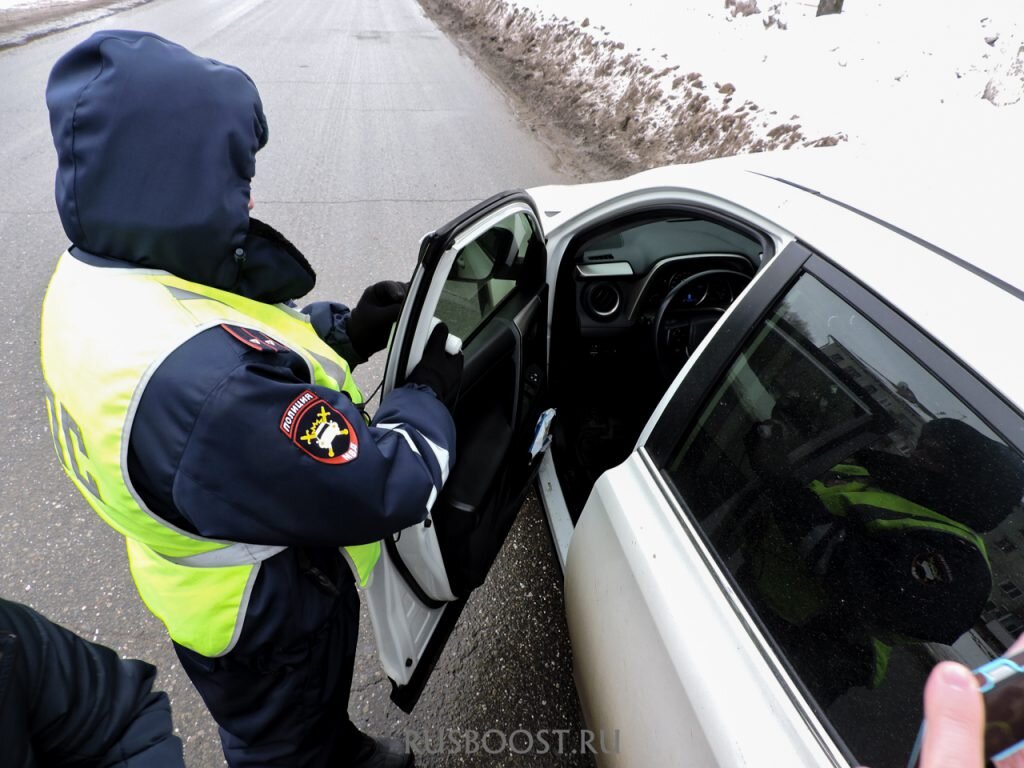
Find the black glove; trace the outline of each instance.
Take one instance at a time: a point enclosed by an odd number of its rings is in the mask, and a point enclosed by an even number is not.
[[[392,325],[398,320],[407,291],[407,284],[394,281],[382,281],[367,287],[350,315],[347,325],[347,334],[356,353],[364,359],[385,348]]]
[[[445,323],[439,323],[433,330],[425,346],[421,360],[408,377],[408,383],[424,385],[430,387],[442,402],[451,410],[455,403],[461,383],[464,360],[461,350],[458,355],[450,355],[444,350],[449,331]]]

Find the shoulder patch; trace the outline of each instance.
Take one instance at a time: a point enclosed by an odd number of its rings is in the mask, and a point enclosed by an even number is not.
[[[238,341],[248,347],[257,351],[272,352],[280,352],[290,349],[261,331],[236,325],[221,324],[221,328]]]
[[[950,584],[954,580],[952,570],[944,557],[937,552],[923,552],[914,557],[911,568],[911,574],[915,580],[928,586]]]
[[[328,464],[345,464],[358,457],[358,438],[351,424],[343,414],[310,390],[306,390],[289,404],[281,418],[279,428],[299,449],[316,460]]]

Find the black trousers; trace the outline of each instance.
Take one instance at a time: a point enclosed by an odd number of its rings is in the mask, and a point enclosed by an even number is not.
[[[176,654],[219,726],[225,756],[230,768],[340,768],[350,764],[366,738],[351,723],[347,711],[358,634],[359,604],[355,586],[348,586],[336,600],[336,609],[320,630],[293,646],[253,657],[233,652],[218,658],[207,658],[175,643]]]

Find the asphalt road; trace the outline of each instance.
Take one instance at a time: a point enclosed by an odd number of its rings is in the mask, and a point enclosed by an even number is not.
[[[155,31],[204,55],[242,66],[259,85],[270,124],[270,143],[257,157],[256,214],[284,232],[305,252],[320,273],[314,297],[354,301],[364,285],[382,278],[406,278],[412,273],[419,236],[499,189],[568,180],[554,153],[518,120],[511,105],[410,0],[241,0],[155,0],[149,4],[0,53],[0,244],[4,266],[0,289],[4,305],[0,410],[5,438],[0,449],[0,594],[33,606],[84,636],[159,665],[159,685],[170,693],[189,766],[222,765],[216,728],[176,662],[161,625],[143,609],[128,575],[122,541],[95,516],[58,469],[48,434],[38,362],[38,311],[50,270],[66,243],[53,207],[54,158],[43,97],[48,71],[60,53],[98,28],[137,28]],[[437,739],[438,730],[580,729],[558,579],[537,502],[526,507],[487,585],[474,596],[416,712],[408,718],[390,704],[365,620],[350,711],[357,723],[374,732]],[[420,756],[420,766],[587,764],[583,758],[456,753]],[[382,372],[382,355],[356,372],[363,389],[371,390]]]

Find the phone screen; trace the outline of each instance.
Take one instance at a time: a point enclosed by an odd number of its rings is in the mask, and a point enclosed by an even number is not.
[[[1008,659],[997,659],[976,670],[975,674],[984,695],[986,712],[985,737],[985,757],[998,768],[1011,768],[1024,765],[1024,675],[1024,651]]]

